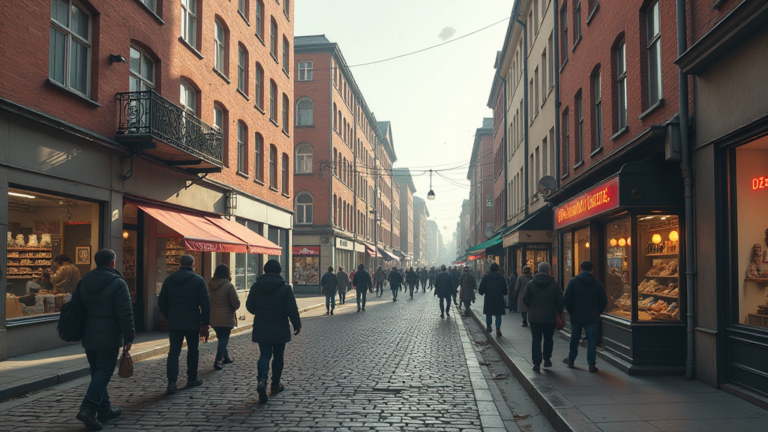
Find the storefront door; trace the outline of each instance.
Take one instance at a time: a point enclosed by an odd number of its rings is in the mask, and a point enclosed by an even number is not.
[[[123,224],[122,261],[122,275],[127,284],[133,305],[134,323],[137,332],[145,330],[144,325],[144,301],[143,278],[143,234],[141,229],[138,225]]]

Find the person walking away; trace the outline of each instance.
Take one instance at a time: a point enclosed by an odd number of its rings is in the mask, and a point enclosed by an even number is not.
[[[475,278],[472,275],[468,267],[464,267],[462,275],[460,279],[460,298],[465,307],[465,312],[464,316],[468,317],[471,316],[470,308],[470,304],[475,301],[475,290],[477,286]]]
[[[358,312],[365,311],[366,297],[368,292],[372,286],[372,281],[369,273],[364,269],[364,265],[360,264],[356,273],[353,279],[353,283],[356,288],[356,292],[357,304]],[[361,296],[362,298],[362,310],[361,307]]]
[[[431,267],[428,273],[428,288],[431,289],[434,287],[434,280],[437,273],[434,266],[432,267]]]
[[[354,269],[353,268],[349,274],[349,278],[351,286],[351,289],[356,289],[354,283],[354,277],[356,273]]]
[[[450,308],[451,296],[453,292],[453,283],[450,276],[447,271],[445,265],[440,266],[441,271],[436,275],[435,286],[435,291],[434,295],[438,297],[440,303],[441,319],[445,315],[450,316]]]
[[[403,281],[401,276],[399,272],[394,268],[390,273],[388,279],[392,293],[393,298],[393,302],[397,300],[397,295],[399,291],[400,287]]]
[[[43,273],[43,279],[51,283],[55,291],[59,293],[74,293],[76,287],[81,278],[81,274],[77,266],[73,264],[68,256],[63,254],[57,256],[54,261],[58,267],[57,271],[53,274],[47,273]]]
[[[335,308],[335,299],[337,291],[338,281],[336,275],[333,271],[333,267],[329,266],[326,274],[324,274],[321,280],[321,289],[326,298],[326,314],[333,315]]]
[[[376,296],[379,297],[383,295],[384,288],[383,290],[384,281],[386,277],[381,267],[378,268],[374,275],[374,280],[376,287]]]
[[[564,307],[564,301],[561,288],[550,274],[551,269],[549,263],[541,262],[538,266],[538,272],[526,286],[523,297],[523,301],[528,308],[528,312],[532,336],[532,349],[533,371],[539,372],[543,357],[545,367],[552,367],[551,358],[554,344],[553,337],[555,329],[556,315],[562,312]],[[543,339],[543,353],[542,350],[542,337]]]
[[[508,291],[508,307],[511,313],[517,312],[518,308],[517,296],[515,292],[515,287],[518,277],[517,271],[514,271],[510,274],[507,287]]]
[[[342,267],[339,267],[336,274],[337,280],[337,287],[339,298],[340,305],[345,303],[346,295],[348,289],[350,285],[350,280],[346,272],[344,272]]]
[[[406,279],[406,272],[404,267],[400,269],[400,274],[401,278],[404,283],[402,283],[403,291],[406,292],[407,292],[408,288],[408,285]]]
[[[524,266],[522,274],[517,279],[515,284],[514,295],[517,296],[517,306],[522,318],[522,327],[528,327],[528,308],[522,299],[527,285],[533,278],[532,272],[530,266]]]
[[[496,335],[501,336],[502,334],[500,329],[502,317],[506,313],[505,302],[505,295],[507,292],[507,284],[505,278],[499,272],[499,266],[496,262],[490,265],[490,271],[481,280],[478,292],[480,295],[484,295],[484,303],[483,312],[486,317],[486,332],[492,333],[492,320],[495,315],[496,321]]]
[[[246,308],[254,317],[252,342],[259,344],[260,357],[257,362],[257,392],[259,396],[259,402],[264,403],[268,402],[267,387],[267,381],[270,368],[270,360],[272,360],[272,375],[271,394],[274,395],[284,390],[284,385],[280,382],[284,365],[284,353],[286,345],[291,341],[291,325],[293,329],[293,335],[298,336],[302,327],[297,305],[292,288],[285,281],[281,275],[282,268],[278,260],[270,259],[264,266],[264,272],[251,287],[246,302]]]
[[[427,267],[423,267],[420,271],[419,275],[422,288],[422,292],[426,292],[427,283],[429,274],[427,269],[425,268]]]
[[[231,281],[231,273],[229,267],[225,264],[220,264],[216,268],[213,276],[208,284],[208,292],[211,304],[211,325],[216,333],[217,341],[217,350],[214,362],[214,370],[221,370],[223,368],[220,362],[227,364],[233,363],[234,359],[230,357],[227,349],[232,329],[237,326],[237,312],[241,305],[239,297],[234,286]]]
[[[111,405],[107,388],[115,369],[120,348],[127,352],[131,349],[135,334],[132,303],[127,285],[118,271],[114,269],[116,257],[114,250],[102,249],[93,256],[97,268],[87,273],[76,286],[85,319],[81,344],[85,351],[90,370],[91,380],[76,418],[82,422],[88,429],[97,431],[103,428],[103,423],[122,414],[122,409]]]
[[[453,267],[450,272],[450,276],[452,281],[452,297],[454,305],[458,306],[457,297],[460,278],[460,274],[457,267]]]
[[[413,298],[414,288],[418,283],[418,277],[417,273],[413,270],[413,267],[410,267],[408,272],[406,274],[406,281],[408,285],[408,287],[410,291],[410,297]]]
[[[202,384],[202,379],[198,377],[199,347],[199,335],[201,331],[208,331],[210,323],[210,299],[205,281],[194,272],[195,259],[190,255],[183,255],[180,259],[180,269],[167,277],[163,283],[158,300],[159,309],[167,321],[168,325],[170,347],[167,359],[167,373],[168,379],[167,394],[176,394],[179,371],[179,357],[185,338],[187,343],[187,388],[195,387]]]
[[[570,315],[571,333],[569,354],[563,361],[569,368],[573,368],[575,360],[578,354],[579,341],[584,329],[588,343],[587,348],[587,361],[590,372],[597,372],[596,361],[596,341],[597,327],[600,317],[608,303],[607,295],[602,283],[593,276],[593,264],[589,261],[585,261],[580,264],[581,272],[569,281],[564,296],[564,304]]]

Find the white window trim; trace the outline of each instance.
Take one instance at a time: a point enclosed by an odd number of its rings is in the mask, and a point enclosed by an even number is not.
[[[302,191],[296,195],[295,202],[296,211],[297,215],[296,220],[296,225],[313,225],[314,221],[314,198],[310,193],[306,191]],[[307,215],[306,206],[311,204],[312,208],[312,220],[307,223]],[[299,203],[299,199],[304,196],[309,196],[313,203]],[[299,206],[302,206],[302,214],[304,221],[302,222],[298,222],[299,218]]]
[[[93,17],[91,13],[78,2],[73,0],[68,0],[68,17],[69,25],[68,27],[57,21],[52,17],[50,18],[51,26],[64,33],[66,37],[66,41],[64,49],[64,83],[59,82],[52,77],[50,73],[50,58],[49,61],[49,78],[53,81],[76,93],[84,96],[90,99],[91,81],[92,47],[93,33]],[[73,37],[87,46],[86,92],[84,93],[76,89],[70,85],[72,78],[70,75],[70,55],[71,47],[73,43],[72,39]],[[83,38],[73,32],[70,28],[72,24],[72,20],[71,13],[73,4],[75,5],[88,16],[88,40],[83,40]],[[49,40],[49,50],[51,49]]]
[[[180,29],[181,37],[191,46],[196,48],[197,36],[197,0],[181,0],[182,18],[180,25]],[[188,7],[191,1],[194,5],[194,12]],[[190,17],[192,18],[190,27]]]
[[[151,89],[155,89],[156,63],[152,57],[146,54],[146,52],[137,46],[131,45],[130,50],[136,50],[140,55],[140,70],[138,73],[132,70],[130,66],[130,57],[129,60],[129,75],[137,79],[147,87]],[[145,59],[153,64],[152,75],[152,80],[150,81],[146,78],[141,75],[141,67],[144,63]]]
[[[298,64],[298,81],[313,81],[313,61],[299,61]]]
[[[224,28],[222,24],[217,20],[214,27],[214,66],[216,70],[225,75],[226,75],[226,33]],[[219,40],[219,29],[221,29],[221,35],[224,40]]]

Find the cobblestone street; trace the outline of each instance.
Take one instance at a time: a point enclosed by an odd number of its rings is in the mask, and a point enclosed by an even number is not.
[[[470,343],[463,325],[455,313],[448,319],[440,319],[437,302],[431,291],[416,294],[413,301],[401,292],[397,302],[392,301],[389,290],[381,300],[372,296],[366,311],[357,313],[354,297],[338,308],[334,316],[326,316],[323,308],[302,316],[303,331],[286,348],[286,367],[283,378],[287,390],[262,406],[256,400],[256,361],[259,349],[250,340],[250,331],[231,339],[229,351],[236,361],[219,372],[212,370],[216,341],[201,345],[200,375],[205,382],[201,387],[181,390],[174,396],[165,395],[165,356],[137,363],[134,377],[124,380],[114,376],[109,389],[113,404],[123,408],[123,416],[105,424],[105,429],[196,431],[231,430],[433,430],[437,431],[504,430],[512,427],[503,423],[491,403],[477,400],[478,389],[488,388],[475,357],[468,361],[465,352]],[[83,430],[82,425],[74,418],[88,382],[81,379],[20,399],[0,404],[1,430]],[[178,387],[185,386],[185,376],[183,367]],[[496,418],[485,417],[493,412]],[[181,365],[186,360],[182,352]]]

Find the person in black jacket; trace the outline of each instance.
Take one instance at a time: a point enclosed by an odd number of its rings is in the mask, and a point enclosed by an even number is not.
[[[501,326],[502,315],[505,315],[505,304],[504,300],[507,289],[507,284],[505,279],[499,272],[499,266],[496,262],[490,265],[490,272],[485,275],[481,280],[478,290],[479,295],[484,295],[484,303],[483,312],[486,316],[486,330],[489,334],[492,330],[492,320],[495,315],[496,318],[496,333],[498,337],[502,335],[500,328]]]
[[[259,344],[260,357],[257,363],[258,376],[257,392],[261,403],[267,402],[268,398],[266,389],[270,363],[272,359],[272,380],[271,391],[273,395],[284,390],[284,386],[280,382],[284,365],[284,354],[286,343],[291,342],[291,324],[293,328],[293,335],[298,335],[302,327],[296,301],[291,286],[287,284],[280,274],[282,270],[280,263],[272,258],[264,266],[264,274],[258,277],[256,282],[251,286],[246,303],[246,308],[254,317],[252,341]]]
[[[208,332],[210,321],[210,299],[205,280],[194,272],[195,259],[190,255],[183,255],[180,259],[180,269],[167,277],[163,283],[158,300],[158,307],[167,321],[168,325],[170,346],[167,361],[167,371],[168,379],[167,394],[176,394],[177,386],[176,382],[179,374],[179,357],[185,338],[187,343],[187,388],[195,387],[202,384],[202,380],[198,375],[199,349],[199,336],[201,332]]]
[[[410,293],[410,297],[413,298],[414,288],[417,287],[418,281],[418,274],[413,269],[413,267],[410,267],[405,276],[406,282],[408,286]]]
[[[326,298],[326,304],[327,314],[333,315],[335,307],[335,299],[336,293],[338,289],[338,282],[336,274],[334,274],[334,268],[331,266],[328,267],[328,272],[324,274],[321,280],[321,285],[322,291]]]
[[[127,284],[115,267],[116,254],[113,250],[103,249],[94,254],[94,258],[97,268],[87,273],[75,287],[85,317],[82,342],[90,368],[91,381],[76,418],[84,423],[86,427],[92,430],[101,430],[103,422],[121,415],[122,409],[111,405],[107,387],[114,372],[120,347],[127,351],[131,349],[135,334],[132,304]]]
[[[428,279],[428,271],[425,266],[420,270],[419,275],[422,288],[422,292],[426,292],[427,283]]]
[[[451,296],[454,290],[452,280],[446,269],[445,264],[440,267],[441,271],[437,274],[435,284],[435,291],[434,295],[440,299],[440,307],[441,313],[440,317],[443,318],[445,313],[449,318]]]
[[[526,285],[523,297],[523,302],[528,308],[528,317],[530,324],[532,336],[532,350],[533,370],[538,373],[543,358],[545,367],[552,367],[551,357],[554,345],[553,336],[555,328],[557,314],[562,313],[564,306],[562,290],[558,284],[550,274],[551,268],[549,264],[541,261],[538,265],[538,272]],[[542,338],[543,340],[543,353],[542,350]]]
[[[392,269],[389,274],[388,280],[389,282],[393,297],[393,302],[397,300],[397,295],[399,291],[400,287],[402,283],[402,277],[397,269]]]
[[[373,285],[370,274],[364,269],[364,265],[360,263],[353,279],[353,284],[356,290],[356,295],[358,310],[359,313],[361,309],[361,295],[362,297],[362,311],[365,311],[366,295]]]
[[[431,289],[433,288],[435,279],[437,272],[435,269],[435,267],[431,267],[429,271],[428,272],[428,288]]]
[[[596,372],[596,340],[597,326],[601,315],[607,305],[607,296],[603,285],[592,275],[593,265],[590,261],[585,261],[580,264],[581,271],[578,275],[570,280],[564,295],[564,304],[570,315],[571,329],[570,347],[569,355],[562,361],[572,369],[578,353],[579,340],[583,329],[586,334],[588,343],[587,352],[587,361],[590,372]]]
[[[453,300],[454,305],[458,306],[457,297],[460,280],[460,274],[457,267],[453,267],[450,271],[450,276],[452,283],[452,289],[451,296]]]

